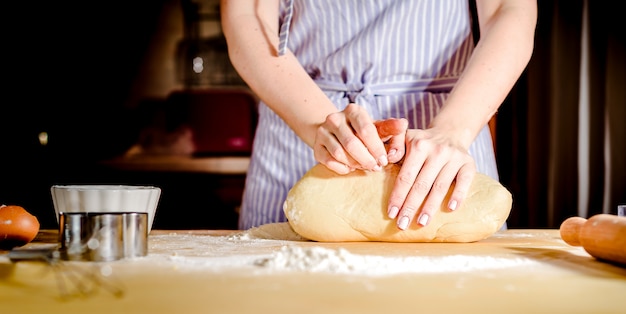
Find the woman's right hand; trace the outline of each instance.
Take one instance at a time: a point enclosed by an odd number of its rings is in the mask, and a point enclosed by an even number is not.
[[[351,103],[342,111],[333,113],[327,116],[326,120],[318,127],[313,148],[316,160],[335,172],[339,174],[346,174],[357,169],[379,171],[390,162],[394,163],[400,161],[404,155],[405,149],[405,135],[409,122],[405,119],[392,119],[373,121],[365,109],[357,104]]]

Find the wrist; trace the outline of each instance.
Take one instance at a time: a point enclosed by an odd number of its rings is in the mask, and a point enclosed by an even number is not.
[[[432,129],[436,131],[436,133],[443,134],[456,146],[464,148],[465,150],[469,150],[469,148],[474,141],[477,135],[482,127],[476,128],[459,121],[453,122],[446,122],[433,120],[428,129]]]

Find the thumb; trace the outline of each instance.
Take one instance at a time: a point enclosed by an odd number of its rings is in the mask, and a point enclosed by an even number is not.
[[[388,154],[388,158],[389,162],[394,163],[400,162],[400,160],[404,157],[405,151],[405,140],[408,127],[408,121],[405,119],[388,119],[375,122],[380,138],[385,144]]]
[[[380,120],[374,122],[378,132],[379,136],[383,141],[387,141],[392,137],[405,133],[408,127],[408,121],[403,118],[398,119],[394,118],[390,118],[392,119]]]

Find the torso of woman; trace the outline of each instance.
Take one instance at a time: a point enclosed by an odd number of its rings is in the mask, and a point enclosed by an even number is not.
[[[409,121],[409,128],[425,128],[437,113],[463,70],[474,46],[471,30],[471,16],[467,0],[432,1],[428,0],[391,0],[373,1],[351,0],[283,0],[281,4],[281,24],[289,22],[289,34],[282,41],[296,56],[304,68],[340,110],[352,102],[365,107],[374,120],[404,117]],[[268,223],[286,221],[282,207],[288,191],[316,162],[311,148],[301,141],[282,119],[262,102],[259,105],[259,119],[240,212],[239,229],[246,229]],[[498,179],[492,141],[488,126],[485,126],[469,149],[476,162],[478,171]]]

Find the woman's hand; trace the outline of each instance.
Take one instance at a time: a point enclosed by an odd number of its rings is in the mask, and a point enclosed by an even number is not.
[[[377,121],[373,121],[364,108],[356,104],[349,104],[344,110],[328,115],[325,121],[318,127],[313,147],[315,159],[337,173],[346,174],[356,169],[378,171],[391,162],[398,162],[404,154],[405,133],[409,124],[406,119],[392,119]]]
[[[464,199],[476,172],[476,166],[474,160],[469,154],[466,148],[456,142],[442,131],[434,128],[424,130],[412,129],[407,131],[406,138],[406,155],[392,191],[389,202],[388,216],[393,219],[397,218],[397,227],[405,231],[414,219],[422,226],[426,226],[439,209],[453,182],[455,186],[447,206],[450,210],[455,210]]]

